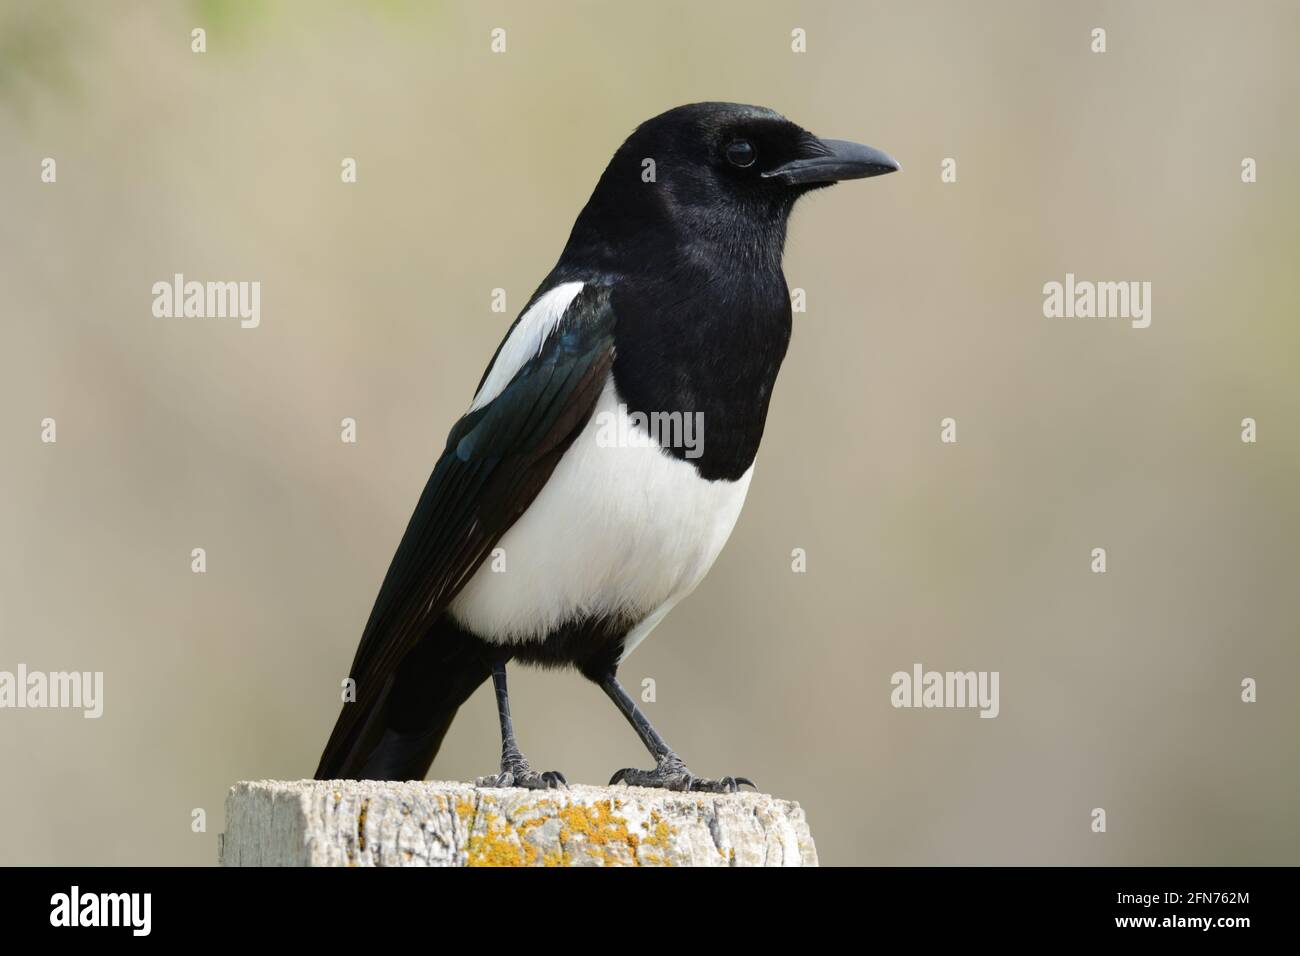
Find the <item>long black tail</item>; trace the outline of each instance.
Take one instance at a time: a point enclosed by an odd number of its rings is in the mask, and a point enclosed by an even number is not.
[[[484,644],[443,616],[402,660],[379,694],[369,702],[345,703],[315,774],[317,780],[336,779],[416,780],[424,779],[459,708],[490,675],[490,656]],[[347,708],[366,707],[364,715],[351,714]]]

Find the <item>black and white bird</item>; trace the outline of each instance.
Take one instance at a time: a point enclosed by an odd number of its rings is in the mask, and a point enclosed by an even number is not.
[[[855,143],[819,138],[768,109],[724,102],[677,107],[640,125],[616,152],[575,224],[558,262],[512,325],[489,365],[468,410],[453,427],[388,570],[351,667],[356,701],[345,703],[319,763],[316,778],[423,779],[458,709],[488,676],[494,683],[502,736],[500,772],[478,779],[479,786],[550,788],[566,784],[562,773],[534,771],[516,745],[507,697],[507,663],[574,668],[606,692],[652,754],[654,768],[620,770],[610,782],[681,790],[732,791],[748,779],[696,777],[653,727],[615,677],[620,663],[705,576],[729,537],[746,498],[773,388],[791,333],[791,304],[781,265],[788,217],[799,196],[838,181],[876,176],[900,168],[885,152]],[[656,412],[658,421],[699,421],[703,430],[692,444],[641,434]],[[601,441],[603,435],[638,436],[636,441]]]

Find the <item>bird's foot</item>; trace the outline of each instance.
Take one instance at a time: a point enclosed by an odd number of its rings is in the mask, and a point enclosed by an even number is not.
[[[667,789],[673,791],[683,791],[725,793],[738,792],[743,785],[758,789],[752,781],[744,777],[727,776],[719,779],[696,777],[675,753],[670,753],[658,761],[656,768],[652,770],[625,768],[615,773],[609,782],[611,786],[619,782],[632,786]]]
[[[475,781],[476,787],[495,788],[509,788],[514,787],[535,790],[558,789],[567,788],[567,782],[563,774],[557,771],[548,771],[540,772],[533,770],[521,754],[513,753],[503,758],[500,773],[479,777]]]

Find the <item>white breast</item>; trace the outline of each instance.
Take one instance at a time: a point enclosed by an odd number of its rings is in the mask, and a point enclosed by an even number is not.
[[[698,585],[722,549],[741,511],[754,467],[735,482],[702,480],[690,463],[669,456],[652,443],[613,446],[596,440],[604,414],[622,417],[620,435],[633,430],[611,380],[607,381],[590,422],[570,447],[533,503],[501,541],[505,570],[493,571],[493,560],[484,563],[449,607],[454,619],[478,636],[501,644],[541,638],[568,621],[595,615],[623,615],[642,622],[625,641],[625,656],[674,605]]]

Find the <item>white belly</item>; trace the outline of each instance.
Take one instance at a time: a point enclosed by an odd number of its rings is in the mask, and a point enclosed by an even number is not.
[[[640,623],[625,641],[625,656],[671,608],[699,584],[729,537],[744,502],[754,467],[735,482],[702,480],[689,462],[668,456],[655,445],[604,447],[596,440],[603,414],[625,417],[611,380],[607,382],[591,420],[567,451],[536,499],[500,542],[505,570],[493,571],[493,560],[486,560],[449,607],[459,624],[484,639],[505,644],[541,639],[566,622],[589,617],[622,616]],[[624,420],[622,435],[634,427]]]

